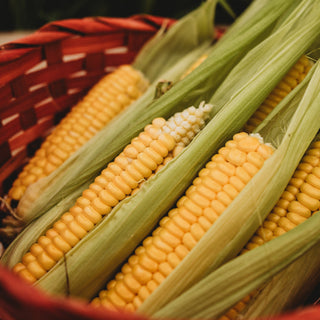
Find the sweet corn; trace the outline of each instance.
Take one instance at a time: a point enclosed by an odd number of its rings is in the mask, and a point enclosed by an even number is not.
[[[142,245],[135,250],[135,255],[131,256],[112,282],[108,282],[107,289],[100,292],[98,297],[91,302],[95,305],[100,305],[113,308],[136,311],[143,302],[161,283],[196,245],[201,238],[248,182],[258,171],[262,167],[264,162],[273,153],[273,148],[263,143],[258,137],[243,132],[233,136],[233,140],[228,141],[202,170],[183,196],[177,203],[177,207],[171,210],[160,222],[160,226],[154,231],[152,235],[144,240]]]
[[[320,209],[320,141],[315,141],[309,147],[288,184],[277,203],[256,232],[240,253],[243,254],[287,232],[303,222]],[[257,293],[256,290],[238,303],[223,316],[220,318],[221,320],[236,319],[246,306]]]
[[[83,99],[74,106],[68,114],[46,139],[34,156],[25,167],[14,182],[12,187],[8,193],[8,203],[12,200],[19,201],[29,185],[48,175],[58,167],[87,141],[95,135],[100,130],[112,119],[145,92],[148,82],[141,73],[129,65],[122,65],[112,73],[105,76],[95,85]]]
[[[311,68],[312,64],[310,60],[304,54],[289,71],[269,95],[261,105],[254,113],[245,125],[243,130],[247,132],[252,132],[270,113],[279,103],[283,99],[303,80]]]
[[[46,231],[45,235],[41,236],[36,243],[31,246],[30,251],[23,256],[22,261],[14,266],[13,271],[32,283],[43,276],[49,270],[91,230],[122,200],[133,193],[147,179],[151,176],[164,161],[168,162],[171,158],[176,156],[193,138],[204,126],[212,107],[203,103],[197,108],[191,107],[181,112],[177,113],[167,121],[162,118],[155,118],[151,124],[146,126],[144,131],[134,138],[131,142],[115,160],[108,165],[88,188],[82,192],[82,196],[78,198],[74,206],[62,215],[61,219],[54,223],[53,227]]]

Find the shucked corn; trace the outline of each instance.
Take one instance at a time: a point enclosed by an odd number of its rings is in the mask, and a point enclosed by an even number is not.
[[[273,150],[271,146],[262,143],[261,139],[255,136],[251,136],[243,132],[234,136],[233,140],[228,141],[202,170],[183,196],[177,203],[177,207],[171,210],[168,215],[160,221],[160,226],[154,231],[152,235],[143,241],[143,245],[137,248],[134,255],[129,258],[127,263],[122,267],[121,272],[116,275],[115,279],[108,283],[107,289],[100,292],[99,296],[93,300],[92,304],[115,308],[122,308],[132,311],[136,311],[143,302],[163,281],[197,243],[205,233],[250,180],[263,165],[264,161],[272,154]]]
[[[19,201],[29,185],[48,175],[59,166],[73,153],[100,130],[113,118],[140,96],[147,88],[148,82],[141,73],[129,65],[123,65],[118,68],[112,73],[107,75],[100,80],[79,103],[75,105],[69,113],[45,140],[35,155],[25,167],[13,184],[8,194],[8,201],[14,200]]]
[[[244,127],[245,132],[252,132],[271,112],[279,103],[282,99],[290,93],[305,77],[311,68],[312,65],[308,58],[304,55],[295,64],[278,84],[252,116],[248,121]]]
[[[314,141],[305,154],[288,184],[285,190],[276,204],[261,226],[246,245],[240,254],[243,254],[281,235],[294,228],[298,225],[303,222],[320,209],[320,141]],[[234,319],[238,317],[240,312],[244,309],[256,292],[256,290],[238,303],[223,316],[220,318],[221,320]]]
[[[115,160],[108,165],[88,188],[82,192],[82,196],[77,199],[76,204],[57,221],[44,235],[39,238],[37,243],[32,245],[29,252],[24,255],[21,263],[16,264],[12,270],[30,282],[34,282],[41,277],[49,270],[97,224],[106,215],[122,200],[131,194],[144,181],[150,177],[165,160],[175,156],[187,145],[205,124],[211,109],[210,105],[202,103],[199,108],[191,107],[176,114],[167,121],[162,118],[155,118],[151,124],[146,126],[144,131],[134,138],[131,142]]]

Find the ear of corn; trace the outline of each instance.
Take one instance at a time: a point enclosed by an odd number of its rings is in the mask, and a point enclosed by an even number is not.
[[[115,270],[138,244],[152,229],[161,216],[167,212],[195,176],[219,145],[229,136],[240,130],[249,117],[290,67],[301,55],[308,46],[306,39],[311,43],[316,35],[314,26],[318,23],[311,19],[307,19],[309,24],[301,29],[296,17],[291,24],[287,23],[282,32],[290,38],[291,32],[295,37],[295,46],[289,46],[285,41],[275,55],[272,46],[263,50],[265,60],[260,56],[260,71],[255,74],[252,69],[251,79],[240,88],[235,86],[234,90],[226,91],[224,96],[232,97],[228,103],[221,105],[219,100],[211,100],[219,105],[220,111],[199,134],[196,139],[173,160],[154,178],[147,181],[138,193],[128,199],[123,200],[120,204],[113,209],[110,215],[88,234],[86,241],[82,241],[67,254],[65,262],[61,261],[43,277],[37,281],[37,284],[49,291],[59,293],[68,292],[65,278],[66,262],[73,294],[91,294],[105,283]],[[196,74],[200,68],[208,73],[208,67],[212,61],[210,55],[206,61],[154,103],[158,107],[168,99],[177,99],[177,86],[183,82],[188,86],[191,79],[196,78]],[[246,64],[250,65],[251,61],[244,59],[237,75],[232,75],[242,79]],[[85,276],[78,265],[86,265]],[[297,29],[289,30],[292,25],[297,25]],[[103,237],[107,229],[108,238]],[[88,261],[94,261],[94,267]],[[283,34],[276,35],[282,39]],[[155,207],[153,203],[157,203],[160,205]]]
[[[272,111],[279,103],[282,99],[288,95],[305,77],[311,68],[312,64],[306,56],[302,56],[294,66],[290,70],[286,75],[277,85],[262,104],[255,112],[243,128],[247,132],[252,132]]]
[[[34,282],[43,276],[49,270],[69,251],[83,238],[122,200],[130,195],[162,165],[174,158],[194,137],[204,126],[212,107],[203,103],[197,108],[191,107],[180,113],[177,113],[167,121],[162,118],[155,118],[151,125],[146,126],[145,130],[135,138],[131,142],[115,160],[108,165],[88,188],[82,192],[82,196],[78,198],[75,204],[49,229],[38,240],[22,258],[22,262],[15,265],[12,270],[30,282]]]
[[[241,192],[241,196],[235,198],[222,215],[201,239],[197,245],[196,250],[192,250],[180,264],[161,285],[145,302],[141,307],[139,311],[158,316],[157,312],[171,300],[171,307],[165,312],[161,312],[161,316],[174,317],[175,313],[183,310],[178,299],[176,305],[173,299],[189,289],[193,296],[195,305],[197,301],[198,291],[191,289],[201,278],[217,269],[224,263],[236,255],[247,242],[251,236],[270,211],[279,198],[304,152],[319,129],[319,124],[314,118],[319,110],[319,79],[320,73],[319,62],[317,68],[297,109],[290,121],[287,129],[280,128],[276,122],[273,126],[269,126],[269,130],[276,136],[280,130],[285,130],[285,134],[279,146],[270,158],[265,162],[263,167],[252,179]],[[216,317],[226,310],[226,305],[222,307],[214,301],[216,310],[209,316]],[[214,303],[210,298],[215,296],[211,290],[210,295],[200,298]],[[238,282],[234,282],[233,290],[237,296]],[[231,301],[231,296],[229,308],[240,299]],[[201,317],[205,314],[195,313],[193,317]],[[228,281],[228,274],[225,274],[224,281]],[[182,314],[186,317],[192,316],[189,314]],[[196,263],[201,260],[201,264]],[[220,295],[218,290],[216,295]],[[250,293],[249,289],[246,294]]]
[[[287,232],[306,220],[314,213],[320,209],[320,141],[314,141],[310,146],[303,157],[288,184],[275,206],[268,215],[262,224],[242,250],[241,255]],[[246,297],[225,314],[221,319],[235,319],[240,311],[251,301],[250,297]],[[251,296],[256,295],[252,292]]]
[[[19,201],[29,185],[48,175],[57,168],[73,153],[89,140],[118,114],[145,92],[149,82],[144,77],[142,73],[128,65],[123,65],[112,73],[107,75],[100,80],[78,104],[76,104],[68,114],[46,139],[34,156],[25,167],[13,184],[8,194],[8,201],[14,200]]]
[[[158,319],[170,317],[174,318],[203,319],[210,319],[215,318],[225,311],[229,305],[240,299],[260,285],[275,274],[301,256],[311,248],[319,248],[320,235],[317,231],[320,221],[320,214],[319,212],[290,232],[265,244],[258,248],[236,258],[220,267],[219,269],[213,272],[180,297],[175,300],[175,307],[171,304],[169,304],[154,315]]]
[[[82,149],[51,175],[50,179],[43,179],[41,184],[36,184],[30,191],[29,195],[20,201],[21,205],[22,215],[27,216],[27,222],[44,213],[78,187],[85,181],[93,178],[101,169],[102,164],[111,161],[132,138],[152,119],[159,116],[167,117],[180,110],[178,106],[198,104],[202,100],[207,100],[232,68],[243,56],[249,50],[267,36],[275,22],[287,8],[291,6],[297,1],[267,1],[255,1],[218,43],[213,46],[208,58],[191,74],[172,88],[164,95],[155,101],[149,106],[147,100],[140,101],[122,114],[93,138]],[[109,150],[102,154],[101,150]],[[218,103],[219,108],[224,104]],[[36,194],[37,202],[33,195]],[[129,112],[134,108],[135,112]]]
[[[94,304],[133,311],[137,310],[144,301],[191,251],[202,237],[239,193],[262,166],[264,162],[272,153],[272,147],[262,144],[257,137],[249,136],[244,132],[236,135],[207,163],[205,168],[200,171],[198,176],[187,190],[185,194],[177,203],[177,207],[169,212],[167,216],[162,219],[152,235],[144,240],[142,245],[135,250],[135,255],[131,256],[121,270],[107,286],[108,290],[100,291],[99,298],[93,299]]]

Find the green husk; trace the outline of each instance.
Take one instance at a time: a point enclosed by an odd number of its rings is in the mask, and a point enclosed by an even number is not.
[[[231,307],[278,272],[291,263],[310,249],[314,251],[320,244],[320,233],[317,231],[320,226],[320,214],[319,212],[295,228],[283,235],[272,240],[267,243],[236,258],[225,264],[202,280],[188,291],[153,315],[155,318],[196,319],[211,319],[216,318],[222,315]],[[283,290],[283,286],[280,294],[278,290],[278,296],[290,288]]]
[[[263,285],[258,295],[248,304],[248,310],[242,314],[245,319],[276,315],[280,313],[291,311],[304,304],[308,303],[311,295],[314,291],[320,280],[319,268],[320,266],[320,256],[319,254],[320,244],[318,244],[283,270],[275,275],[273,278]]]
[[[233,201],[215,223],[206,233],[196,246],[197,250],[192,250],[157,289],[151,294],[141,307],[141,311],[152,315],[158,310],[197,282],[207,273],[215,269],[236,255],[247,242],[277,201],[292,175],[300,159],[319,129],[319,125],[317,115],[320,109],[320,69],[318,62],[315,71],[306,91],[292,118],[285,128],[281,122],[271,122],[268,131],[275,137],[285,129],[285,134],[278,148],[259,171]]]
[[[137,56],[132,66],[139,70],[152,82],[156,80],[163,71],[171,67],[185,55],[205,41],[214,37],[214,29],[213,25],[215,10],[218,0],[206,0],[197,9],[183,17],[166,32],[147,43]]]
[[[201,65],[183,80],[179,82],[165,94],[149,105],[149,99],[143,98],[134,104],[112,122],[72,156],[66,162],[44,181],[36,183],[33,188],[42,194],[38,195],[36,191],[37,201],[32,197],[32,204],[26,212],[26,222],[30,222],[34,218],[43,214],[74,190],[87,181],[92,180],[106,163],[112,160],[133,137],[142,130],[144,126],[157,116],[167,117],[189,105],[196,105],[202,100],[208,100],[229,72],[246,53],[269,34],[274,25],[283,12],[297,2],[296,0],[287,1],[271,0],[258,0],[253,3],[220,40],[213,46],[209,56]],[[22,206],[28,195],[20,200]]]
[[[320,82],[320,69],[318,63],[317,69],[297,109],[288,126],[280,145],[259,171],[233,201],[215,223],[206,233],[196,246],[197,250],[192,250],[186,257],[161,285],[149,297],[141,307],[141,312],[152,314],[200,280],[205,274],[215,269],[236,255],[247,242],[275,204],[287,184],[303,154],[319,129],[319,124],[316,116],[319,112],[320,100],[319,90]],[[274,123],[269,129],[276,136],[283,128]],[[201,260],[201,264],[196,263]]]
[[[64,261],[60,261],[49,273],[39,280],[37,284],[48,291],[61,294],[69,292],[74,295],[89,296],[94,294],[110,279],[117,268],[130,254],[139,243],[154,227],[157,222],[174,204],[176,200],[184,191],[195,176],[225,139],[240,129],[277,83],[277,79],[282,77],[286,72],[284,64],[288,70],[291,66],[290,55],[296,55],[296,60],[302,55],[294,46],[285,51],[285,46],[281,52],[281,59],[274,55],[272,48],[263,51],[265,56],[260,58],[262,72],[258,72],[258,76],[253,72],[252,78],[241,90],[226,92],[230,99],[207,125],[193,141],[178,157],[173,160],[153,178],[147,181],[139,192],[133,196],[121,202],[106,218],[66,255],[67,268],[69,272],[69,279],[70,287],[66,288],[65,268]],[[300,50],[306,50],[308,44],[305,39],[305,30],[297,31],[293,27],[292,31],[300,42],[296,44]],[[310,28],[320,22],[315,22],[309,17]],[[308,38],[310,42],[315,35],[311,33]],[[238,112],[239,108],[242,108],[237,118],[233,116]],[[273,70],[265,70],[264,65],[268,66]],[[239,72],[237,76],[241,78],[245,75]],[[297,21],[293,20],[291,24],[296,25]],[[288,37],[287,26],[284,31]],[[245,59],[243,63],[250,63]],[[249,99],[251,104],[245,103]],[[314,127],[310,126],[309,131]],[[85,265],[85,268],[78,268]]]

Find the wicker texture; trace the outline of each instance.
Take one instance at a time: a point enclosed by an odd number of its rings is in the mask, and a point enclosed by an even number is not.
[[[31,35],[4,45],[0,47],[0,192],[0,196],[7,192],[15,173],[19,171],[29,155],[40,145],[41,139],[73,104],[87,92],[89,88],[105,74],[122,64],[130,63],[144,43],[158,30],[163,23],[172,24],[173,20],[146,15],[139,15],[129,18],[95,18],[73,19],[54,22],[46,25]]]

